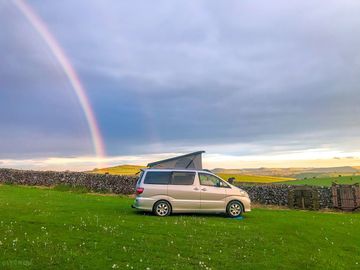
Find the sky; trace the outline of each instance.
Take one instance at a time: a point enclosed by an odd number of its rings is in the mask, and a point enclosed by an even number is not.
[[[148,1],[82,0],[76,1],[0,0],[0,49],[2,57],[0,63],[0,166],[31,169],[86,169],[100,166],[130,163],[141,164],[187,152],[205,150],[204,164],[209,167],[243,168],[253,167],[328,166],[360,165],[360,2],[356,0],[334,1],[258,1]],[[94,143],[84,110],[61,63],[48,43],[18,6],[24,2],[45,26],[65,55],[81,82],[97,122],[106,153],[100,157],[94,150]]]

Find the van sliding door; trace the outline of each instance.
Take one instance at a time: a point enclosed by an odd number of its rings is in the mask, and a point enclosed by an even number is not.
[[[177,211],[200,210],[200,190],[198,186],[194,184],[195,176],[195,172],[178,171],[174,171],[172,174],[171,180],[168,186],[168,196],[171,197],[172,201],[173,210]]]

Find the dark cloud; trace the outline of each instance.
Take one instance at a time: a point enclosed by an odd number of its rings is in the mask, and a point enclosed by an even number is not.
[[[68,81],[44,42],[29,24],[14,7],[10,2],[0,5],[0,22],[2,31],[0,31],[0,47],[2,54],[0,65],[0,150],[0,158],[17,158],[56,155],[71,155],[84,154],[93,152],[89,137],[87,125],[77,99],[70,86]]]
[[[360,52],[360,3],[356,1],[336,2],[331,0],[325,7],[322,1],[302,2],[274,1],[267,3],[256,1],[235,1],[224,4],[217,1],[146,2],[96,1],[59,1],[46,4],[41,1],[29,2],[46,22],[68,54],[88,90],[106,140],[108,152],[112,155],[135,154],[150,152],[165,152],[205,147],[211,151],[219,151],[218,145],[234,145],[220,151],[240,155],[287,152],[321,148],[339,151],[359,151],[360,111]],[[23,116],[28,112],[29,117],[16,117],[17,112],[9,109],[3,117],[10,134],[16,135],[28,130],[48,135],[41,153],[46,155],[46,147],[52,148],[54,136],[71,150],[70,129],[80,138],[87,130],[73,96],[58,66],[41,41],[14,8],[5,6],[7,16],[1,16],[1,21],[9,30],[0,34],[1,49],[6,52],[5,62],[14,64],[0,64],[0,70],[6,87],[2,88],[0,105],[11,106],[17,96],[20,101],[17,106]],[[55,93],[60,93],[66,88],[68,101],[59,98]],[[88,144],[81,144],[79,153],[88,152]],[[6,144],[14,145],[9,135]],[[42,119],[40,126],[36,124],[34,119]],[[64,151],[60,147],[57,154],[72,152]],[[52,95],[46,92],[52,85]],[[58,108],[58,113],[52,113],[52,108]],[[39,102],[44,96],[47,104]],[[34,152],[40,146],[34,145]],[[21,90],[26,88],[28,95]]]

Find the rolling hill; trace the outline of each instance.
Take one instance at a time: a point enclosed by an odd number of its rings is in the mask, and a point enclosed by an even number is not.
[[[109,167],[107,168],[95,169],[89,172],[92,173],[98,173],[102,174],[107,173],[117,175],[134,175],[138,173],[141,169],[146,168],[145,166],[135,165],[118,165],[120,166]]]
[[[334,177],[340,175],[348,175],[346,176],[360,175],[360,167],[345,166],[341,167],[336,167],[314,168],[268,168],[234,169],[227,169],[217,168],[213,170],[214,173],[219,174],[228,174],[245,175],[262,176],[285,177],[300,179],[316,177]]]

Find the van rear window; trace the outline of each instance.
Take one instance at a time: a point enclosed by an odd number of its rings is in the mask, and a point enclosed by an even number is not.
[[[192,185],[194,181],[195,173],[193,172],[173,172],[172,178],[171,180],[171,184],[174,185]]]
[[[144,172],[145,171],[141,171],[139,176],[137,180],[137,184],[139,184],[143,176]]]
[[[171,176],[171,172],[147,172],[144,180],[144,184],[169,184]]]

